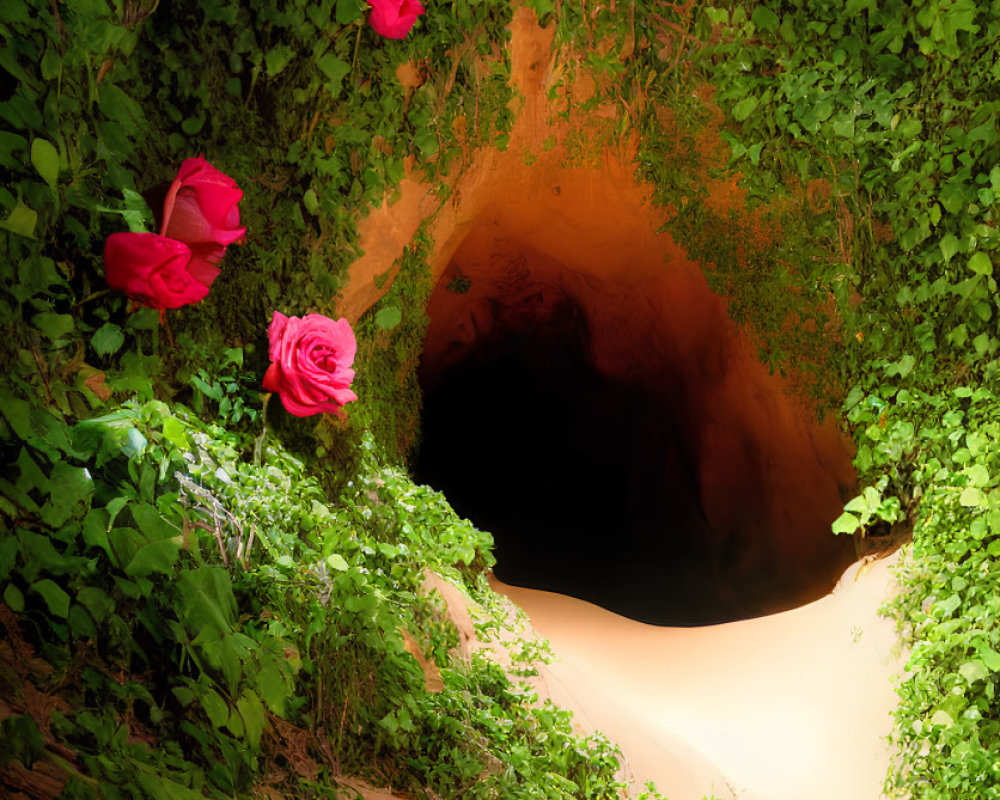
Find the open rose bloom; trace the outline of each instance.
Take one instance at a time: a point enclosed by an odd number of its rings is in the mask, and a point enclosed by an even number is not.
[[[287,316],[275,311],[268,330],[270,364],[262,382],[265,390],[280,395],[283,407],[294,416],[308,416],[323,412],[338,415],[343,404],[359,399],[349,387],[355,374],[351,367],[356,353],[356,340],[349,323],[343,318],[335,321],[321,314],[308,314],[301,318]]]
[[[240,225],[238,204],[243,194],[233,179],[218,170],[200,156],[184,161],[166,196],[160,234],[140,233],[118,233],[109,237],[105,246],[105,267],[108,284],[138,302],[158,309],[173,308],[198,302],[206,296],[212,283],[219,274],[219,266],[228,245],[243,239],[246,229]]]
[[[374,30],[381,35],[388,38],[403,39],[413,26],[418,16],[424,13],[425,9],[418,0],[368,0],[371,7],[369,15],[369,22]]]

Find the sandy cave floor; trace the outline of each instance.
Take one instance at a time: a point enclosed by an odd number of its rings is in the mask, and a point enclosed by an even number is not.
[[[573,712],[583,730],[600,730],[621,745],[637,789],[649,779],[671,800],[701,800],[702,796],[744,800],[878,800],[889,763],[888,734],[897,700],[892,681],[906,663],[891,621],[879,616],[878,608],[893,595],[896,554],[884,560],[852,564],[830,594],[799,608],[766,617],[699,628],[654,627],[626,619],[594,605],[562,595],[511,586],[492,580],[492,586],[526,611],[535,629],[550,641],[556,660],[541,670],[540,693]]]

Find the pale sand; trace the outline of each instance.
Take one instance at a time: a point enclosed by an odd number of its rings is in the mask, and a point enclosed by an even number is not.
[[[550,640],[557,661],[542,670],[543,686],[557,703],[573,711],[583,729],[598,729],[620,744],[637,787],[650,778],[670,800],[700,800],[703,795],[746,800],[878,800],[889,763],[888,733],[897,699],[891,679],[902,672],[904,662],[892,622],[879,616],[878,609],[891,595],[894,583],[890,569],[895,557],[849,568],[831,594],[803,607],[767,617],[701,628],[662,628],[634,622],[582,601],[556,594],[493,583],[494,588],[524,609],[538,632]]]

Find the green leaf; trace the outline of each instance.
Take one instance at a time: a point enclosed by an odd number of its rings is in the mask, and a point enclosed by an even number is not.
[[[163,435],[165,439],[178,449],[183,451],[187,451],[191,449],[184,423],[176,417],[171,415],[163,418]]]
[[[177,537],[180,533],[179,529],[168,521],[156,507],[148,503],[135,503],[130,506],[130,510],[139,528],[150,542]]]
[[[261,735],[267,724],[265,709],[258,696],[254,691],[247,689],[237,701],[237,708],[242,718],[247,739],[253,749],[259,747]]]
[[[990,477],[987,467],[981,463],[976,463],[966,468],[965,472],[969,480],[971,486],[981,487],[989,485]]]
[[[74,330],[75,325],[73,317],[67,314],[60,314],[49,312],[44,312],[33,315],[32,319],[32,324],[43,333],[52,341],[60,340]]]
[[[847,534],[853,534],[860,526],[860,519],[852,513],[844,511],[832,524],[832,531],[836,534],[842,533]]]
[[[124,209],[120,212],[131,232],[146,232],[155,229],[154,216],[145,199],[141,194],[127,187],[123,187],[122,191],[124,203]]]
[[[280,669],[272,662],[264,665],[257,676],[257,685],[262,699],[273,712],[281,717],[285,715],[285,702],[288,695],[288,688]]]
[[[225,700],[215,691],[209,687],[199,688],[199,699],[208,717],[211,724],[216,728],[220,728],[226,724],[229,719],[230,713],[229,707]]]
[[[70,597],[60,586],[50,579],[44,579],[31,584],[30,589],[43,597],[51,613],[63,618],[67,618],[69,611]]]
[[[737,122],[741,122],[747,119],[757,107],[759,101],[757,97],[753,95],[749,95],[736,104],[733,109],[733,117]]]
[[[985,643],[980,642],[975,645],[977,653],[988,669],[995,672],[1000,670],[1000,654]]]
[[[766,6],[758,5],[752,13],[751,20],[758,29],[770,32],[777,31],[780,21],[778,16]]]
[[[397,326],[402,320],[402,312],[397,306],[388,306],[381,309],[375,316],[375,323],[381,328],[385,330],[391,330]]]
[[[19,613],[23,611],[25,606],[24,594],[14,584],[10,583],[5,588],[3,594],[3,600],[15,613]]]
[[[272,78],[280,74],[295,55],[295,51],[287,44],[279,44],[271,48],[264,57],[264,61],[268,77]]]
[[[172,574],[173,566],[176,562],[183,541],[181,535],[173,538],[154,541],[141,547],[125,568],[125,573],[131,576],[142,576],[154,573]]]
[[[959,668],[959,673],[971,684],[978,680],[985,680],[991,673],[984,664],[979,659],[962,664]]]
[[[981,494],[978,488],[972,487],[966,487],[962,492],[960,498],[960,504],[964,507],[977,507],[980,503]]]
[[[338,23],[342,25],[346,25],[361,19],[363,17],[366,5],[362,0],[337,0],[335,16]]]
[[[119,350],[124,343],[124,334],[119,325],[109,322],[101,326],[93,335],[91,339],[91,344],[97,354],[101,356],[111,355]]]
[[[968,262],[968,268],[974,273],[981,275],[992,275],[993,267],[989,255],[983,251],[978,251],[971,256]]]
[[[236,603],[229,574],[224,568],[212,566],[204,566],[182,572],[177,582],[180,604],[179,617],[189,630],[200,630],[208,626],[223,632],[231,631],[236,618]]]
[[[41,759],[45,752],[44,741],[37,723],[29,714],[20,715],[12,714],[4,719],[0,725],[0,765],[7,769],[10,761],[17,760],[27,769],[31,769],[35,761]]]
[[[896,375],[903,378],[911,372],[916,363],[915,357],[909,354],[904,354],[899,360],[893,364],[888,365],[885,369],[887,375],[891,376]]]
[[[337,571],[345,571],[349,569],[349,564],[340,554],[331,554],[326,558],[326,562],[329,567]]]
[[[30,158],[32,164],[46,183],[53,188],[57,185],[59,169],[59,158],[58,151],[52,143],[42,138],[37,138],[32,141]]]
[[[332,53],[327,53],[317,60],[317,66],[328,79],[324,86],[331,96],[335,98],[339,95],[342,85],[343,79],[350,73],[350,64],[338,58]]]
[[[100,623],[115,609],[115,601],[99,587],[87,586],[77,592],[76,600],[89,611],[95,622]]]
[[[536,16],[539,21],[542,21],[546,15],[554,11],[555,7],[552,0],[529,0],[528,4],[534,9]]]
[[[244,734],[244,726],[242,716],[237,708],[232,708],[229,713],[229,717],[226,723],[226,727],[235,738],[242,738]]]
[[[932,716],[930,721],[932,725],[938,726],[942,726],[949,728],[955,724],[953,717],[946,710],[936,710]]]
[[[315,216],[318,215],[320,208],[319,202],[316,191],[312,188],[309,188],[303,195],[303,204],[306,208],[307,212]]]
[[[203,127],[206,120],[205,114],[199,114],[199,115],[185,119],[181,124],[181,128],[184,133],[190,136],[196,135]]]
[[[34,239],[34,232],[37,222],[38,214],[19,200],[18,203],[8,216],[0,223],[0,227],[24,237]]]
[[[82,517],[86,513],[89,499],[93,490],[93,482],[86,469],[74,467],[60,460],[54,467],[50,477],[50,494],[41,512],[42,520],[53,528],[59,528],[69,519],[75,516]]]
[[[100,85],[98,105],[107,118],[117,123],[125,136],[115,137],[121,141],[112,140],[109,144],[112,150],[117,151],[121,154],[132,146],[126,137],[134,137],[139,134],[146,121],[145,116],[139,103],[128,95],[121,87],[111,81],[105,81]],[[101,128],[107,140],[107,132],[112,129],[104,124]]]
[[[948,598],[939,601],[934,604],[934,610],[940,610],[942,616],[951,616],[958,608],[961,604],[961,599],[958,594],[951,594]]]

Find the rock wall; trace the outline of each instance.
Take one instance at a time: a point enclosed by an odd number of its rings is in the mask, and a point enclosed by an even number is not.
[[[497,534],[500,578],[533,585],[537,574],[563,573],[545,588],[569,591],[650,621],[710,621],[764,613],[813,599],[829,590],[854,553],[852,543],[828,532],[854,482],[848,443],[831,419],[822,424],[782,379],[769,375],[696,266],[661,228],[668,211],[649,205],[649,190],[633,181],[634,142],[580,149],[580,143],[603,141],[614,112],[606,107],[557,119],[547,91],[559,73],[552,59],[552,31],[539,28],[531,11],[523,6],[515,15],[510,46],[513,82],[521,97],[508,149],[476,151],[453,180],[451,197],[443,206],[415,174],[406,177],[397,203],[376,209],[362,224],[363,258],[355,263],[340,307],[349,320],[357,317],[381,296],[374,279],[388,271],[421,222],[430,218],[435,248],[430,260],[435,280],[420,377],[432,412],[436,399],[440,424],[425,419],[425,451],[440,451],[420,460],[453,501],[463,512],[482,487],[463,489],[446,474],[451,462],[459,476],[497,485],[497,496],[485,501],[514,513],[504,520],[489,512],[473,520]],[[676,603],[661,616],[648,616],[630,587],[584,593],[565,576],[573,575],[592,585],[630,581],[628,557],[644,546],[651,580],[673,587]],[[601,507],[557,534],[558,519],[539,530],[517,522],[546,518],[537,506],[517,508],[510,498],[543,496],[557,510],[578,501],[574,486],[591,482],[581,495],[602,496]],[[525,460],[544,461],[539,448],[522,458],[493,454],[507,442],[523,455],[533,439],[542,448],[589,468],[562,481],[545,479],[545,469],[559,471],[558,460],[520,483],[501,480],[504,474],[526,475]],[[494,401],[507,387],[489,383],[501,368],[527,386],[513,387],[504,407]],[[687,598],[707,597],[701,617],[680,619]],[[592,546],[605,553],[596,565],[565,553]],[[573,534],[588,518],[604,525],[605,548],[596,532]],[[472,472],[470,445],[490,450]],[[568,89],[577,96],[593,89],[581,78]],[[470,381],[489,395],[480,401],[468,393]],[[457,428],[458,443],[440,445]]]

